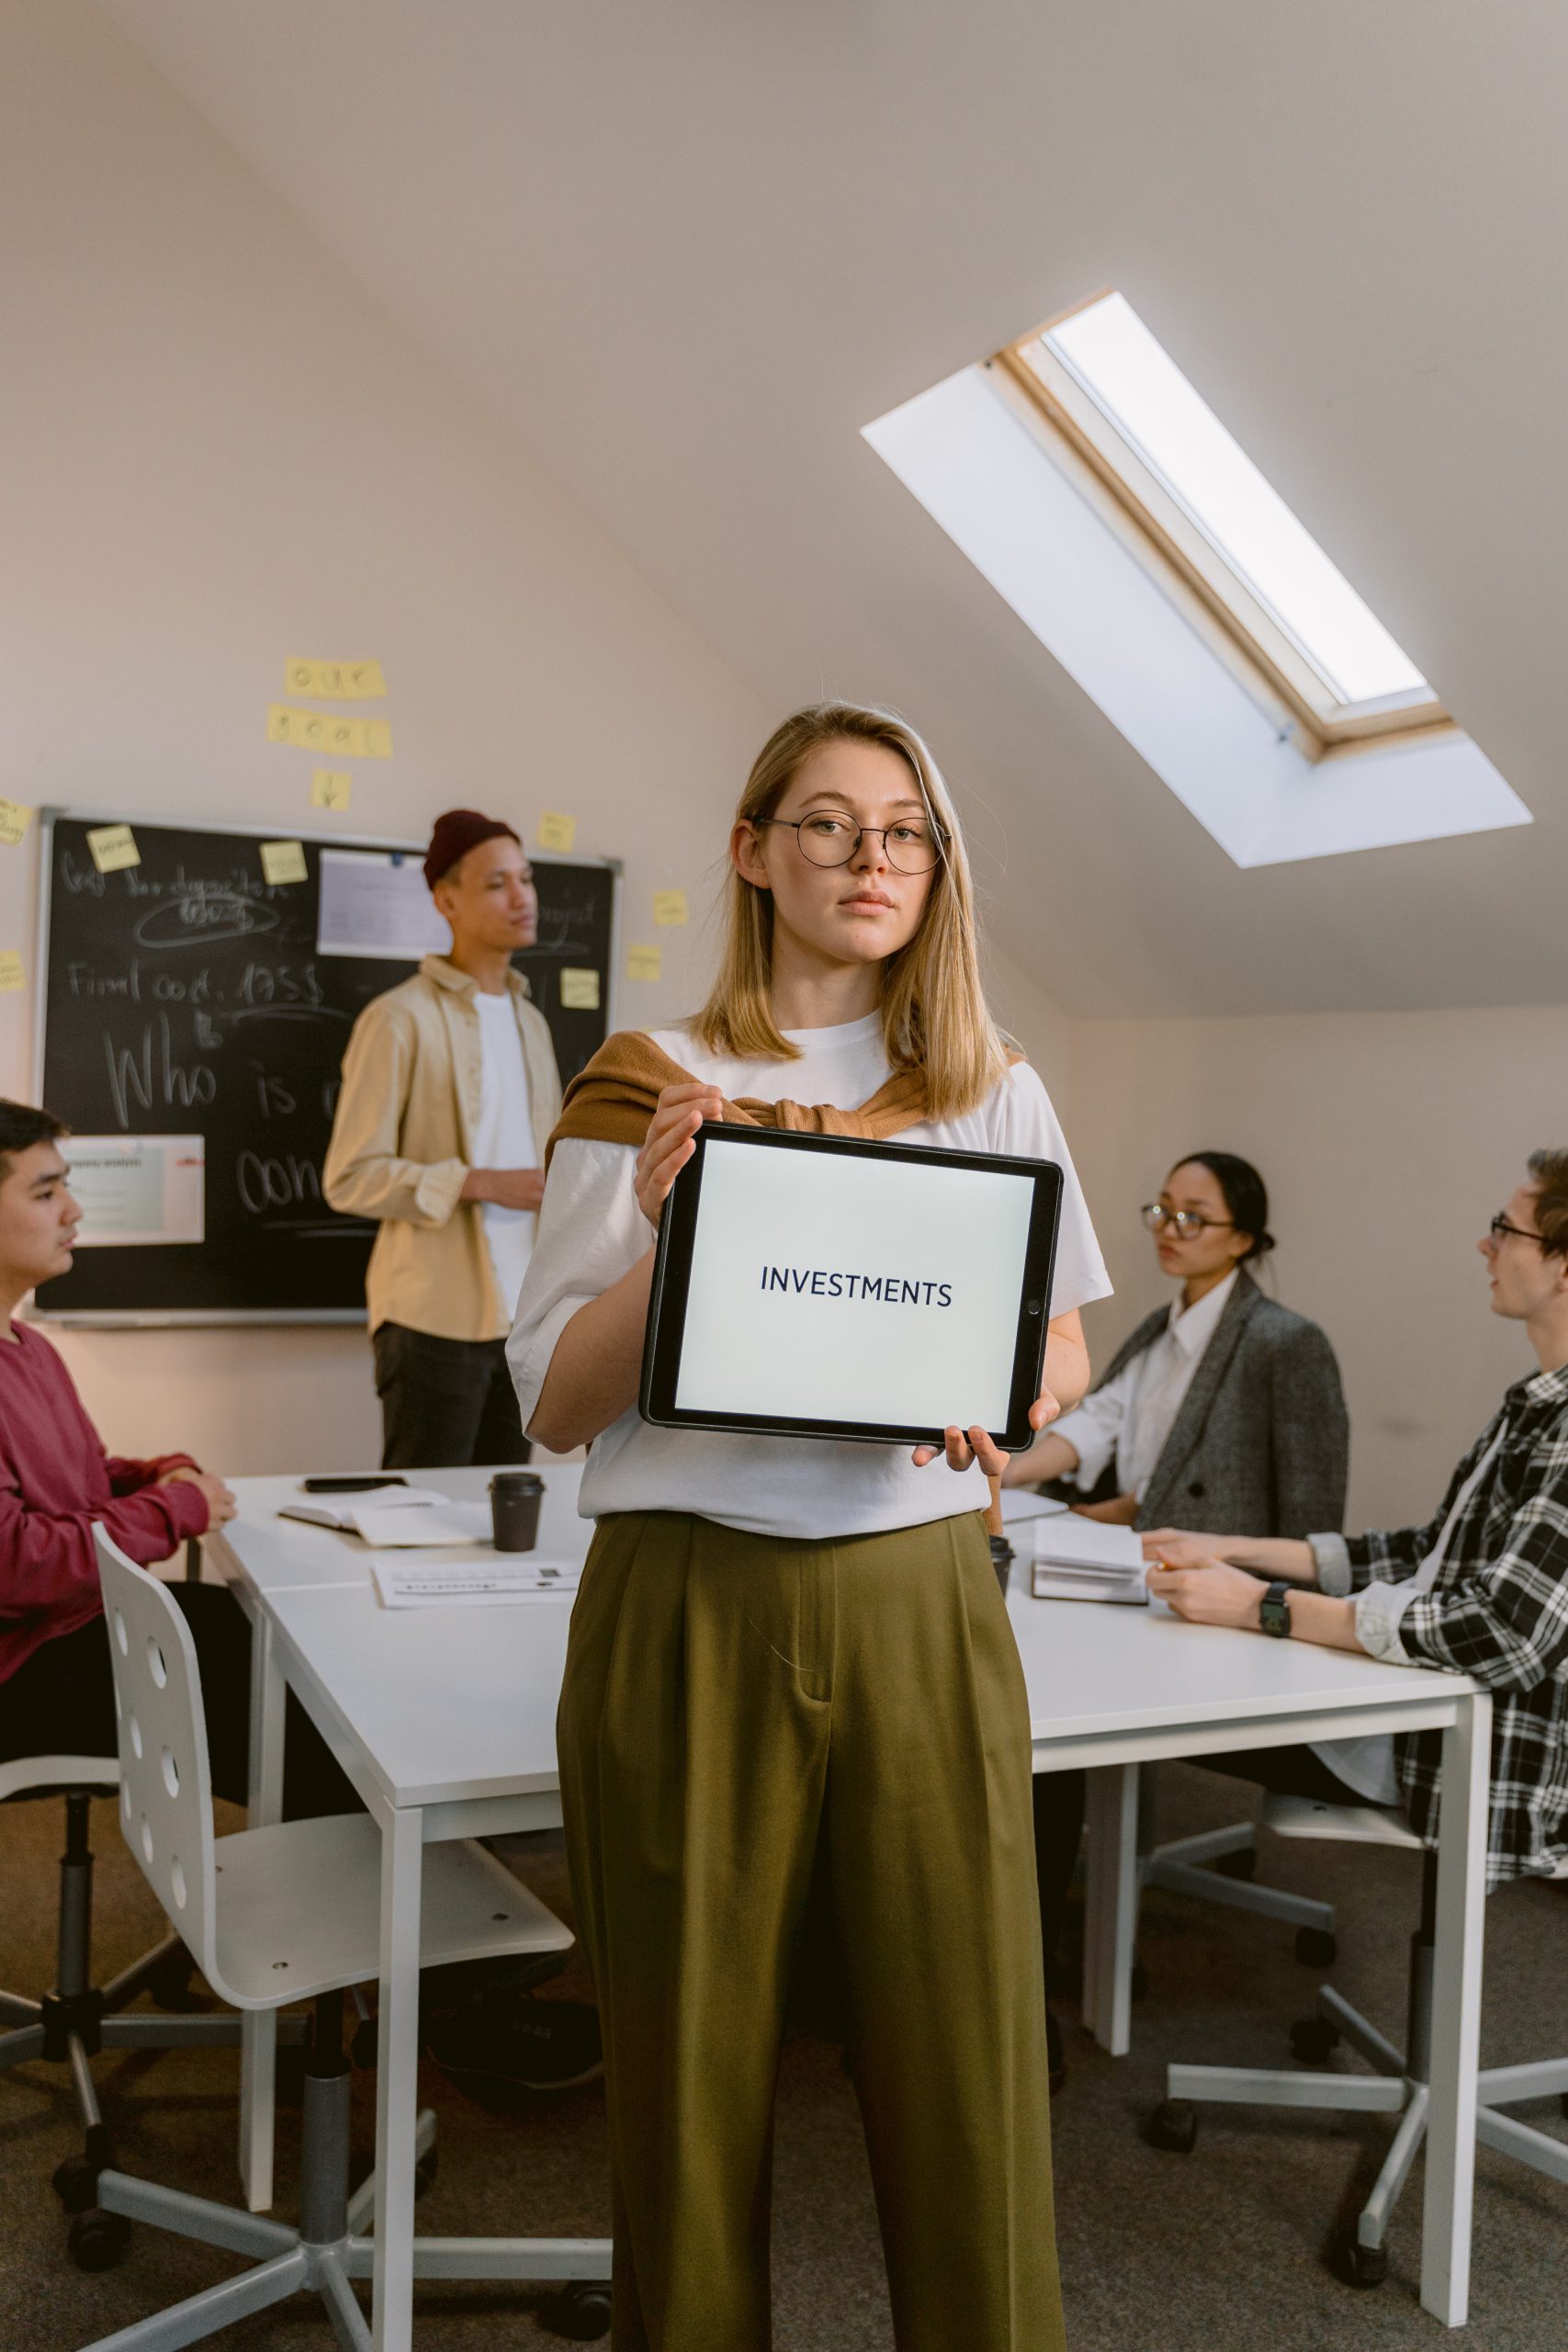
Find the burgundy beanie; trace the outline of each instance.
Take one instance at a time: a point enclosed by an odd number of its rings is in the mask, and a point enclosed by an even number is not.
[[[506,836],[521,846],[520,837],[510,824],[467,808],[446,811],[436,820],[423,868],[427,884],[433,889],[460,861],[469,850],[492,838]]]

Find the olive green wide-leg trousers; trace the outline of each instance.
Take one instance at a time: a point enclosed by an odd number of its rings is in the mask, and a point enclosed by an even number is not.
[[[617,2352],[767,2352],[773,2106],[789,1984],[815,1867],[827,1870],[848,1996],[850,2063],[863,2117],[900,2352],[1057,2352],[1064,2342],[1053,2225],[1043,1980],[1033,1857],[1028,1716],[1021,1671],[978,1516],[839,1542],[761,1539],[686,1514],[626,1514],[600,1523],[575,1607],[558,1725],[562,1791],[575,1904],[603,2013],[614,2194],[614,2338]]]

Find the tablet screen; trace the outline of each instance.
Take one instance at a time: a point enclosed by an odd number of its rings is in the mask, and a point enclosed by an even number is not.
[[[676,1415],[834,1428],[938,1430],[953,1422],[1002,1431],[1016,1414],[1026,1277],[1032,1272],[1036,1295],[1045,1289],[1054,1214],[1045,1215],[1047,1264],[1040,1264],[1042,1177],[1053,1180],[1048,1206],[1054,1213],[1058,1172],[1034,1162],[962,1164],[965,1155],[774,1138],[707,1131],[694,1215],[687,1219],[684,1311],[671,1399]],[[1022,1338],[1041,1340],[1048,1305],[1037,1295]]]

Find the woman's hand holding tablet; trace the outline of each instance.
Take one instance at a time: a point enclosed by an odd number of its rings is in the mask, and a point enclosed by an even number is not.
[[[659,1229],[664,1203],[680,1170],[692,1157],[695,1136],[705,1118],[719,1119],[724,1098],[717,1088],[694,1080],[667,1087],[661,1091],[645,1141],[637,1156],[635,1183],[638,1204],[654,1231]]]

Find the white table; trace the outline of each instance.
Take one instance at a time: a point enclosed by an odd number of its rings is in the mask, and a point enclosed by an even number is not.
[[[570,1612],[567,1601],[447,1611],[380,1610],[356,1540],[276,1519],[293,1480],[236,1481],[241,1515],[209,1544],[254,1622],[253,1819],[278,1817],[284,1682],[295,1689],[380,1826],[383,1845],[374,2338],[381,2352],[406,2352],[411,2337],[418,1913],[423,1845],[434,1838],[550,1826],[560,1820],[553,1727]],[[1036,1770],[1089,1767],[1091,1789],[1086,2011],[1093,2031],[1113,2052],[1127,2048],[1129,1982],[1136,1910],[1136,1781],[1140,1762],[1382,1730],[1438,1729],[1445,1741],[1434,2045],[1424,2218],[1422,2301],[1448,2325],[1466,2319],[1479,2029],[1490,1701],[1465,1679],[1300,1645],[1180,1623],[1163,1610],[1032,1600],[1021,1564],[1009,1603],[1029,1687]],[[243,2080],[242,2165],[254,2208],[271,2202],[272,2029],[255,2027]],[[578,1472],[549,1466],[540,1550],[584,1554],[590,1530],[570,1515]],[[481,1492],[486,1473],[421,1474],[457,1499]]]
[[[379,1604],[358,1538],[277,1517],[278,1504],[301,1495],[294,1478],[234,1480],[239,1515],[208,1540],[208,1551],[253,1621],[251,1821],[257,1825],[280,1818],[285,1688],[294,1689],[381,1831],[382,1853],[373,2337],[378,2352],[407,2352],[412,2335],[420,1913],[423,1847],[433,1841],[552,1826],[561,1821],[553,1726],[565,1656],[570,1599],[473,1609],[385,1611]],[[252,2210],[272,2203],[275,2017],[247,2018],[242,2076],[241,2169]],[[537,1549],[541,1556],[584,1558],[592,1531],[575,1513],[580,1465],[544,1465],[546,1490]],[[532,2241],[529,2264],[509,2274],[537,2279],[608,2277],[607,2240]],[[497,2241],[452,2241],[437,2267],[423,2262],[420,2275],[499,2277]],[[487,1470],[422,1472],[414,1482],[469,1501],[485,1493]]]
[[[1426,2161],[1421,2301],[1449,2326],[1466,2322],[1481,1999],[1491,1699],[1466,1678],[1425,1668],[1389,1667],[1363,1656],[1178,1621],[1166,1609],[1030,1599],[1026,1562],[1015,1568],[1009,1605],[1029,1686],[1035,1770],[1088,1768],[1089,1796],[1084,1998],[1086,2024],[1113,2055],[1128,2050],[1132,1962],[1138,1905],[1137,1780],[1141,1762],[1389,1731],[1434,1730],[1443,1736],[1443,1773],[1428,2143]]]

